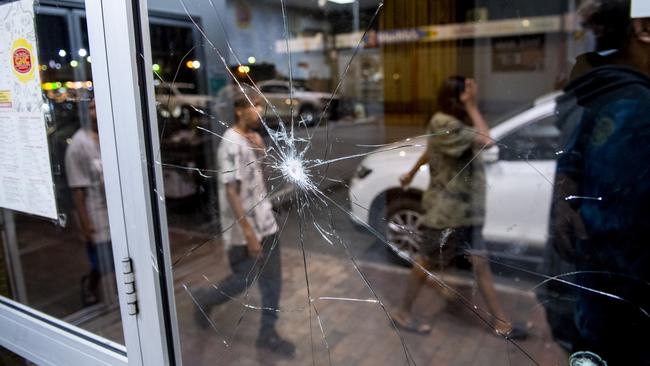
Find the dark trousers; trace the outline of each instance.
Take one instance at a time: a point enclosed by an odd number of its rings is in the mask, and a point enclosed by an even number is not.
[[[114,273],[114,264],[112,246],[110,241],[105,242],[95,243],[89,241],[86,244],[86,250],[91,268],[90,272],[82,277],[81,281],[82,297],[82,303],[85,305],[90,305],[98,302],[100,298],[99,290],[99,286],[102,276],[108,275]],[[106,302],[108,299],[104,299]]]
[[[215,286],[219,289],[211,288],[198,290],[195,296],[207,314],[213,306],[221,304],[242,293],[254,283],[256,276],[261,295],[263,309],[278,309],[282,283],[281,258],[277,234],[273,234],[262,239],[263,253],[257,258],[249,257],[246,245],[234,245],[227,251],[232,274]],[[262,317],[261,332],[274,330],[278,317],[277,311],[271,310],[262,310]]]
[[[447,267],[454,261],[462,257],[466,257],[472,255],[487,257],[487,248],[482,236],[482,226],[467,226],[455,228],[443,229],[439,229],[423,226],[422,233],[423,242],[421,252],[422,265],[429,270],[437,269],[441,270]]]

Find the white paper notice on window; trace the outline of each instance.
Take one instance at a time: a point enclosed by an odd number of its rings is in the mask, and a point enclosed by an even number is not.
[[[650,0],[632,0],[631,5],[631,18],[639,18],[650,17]]]
[[[38,69],[33,0],[22,0],[0,5],[0,17],[3,23],[0,43],[0,207],[54,219],[58,218],[48,145],[44,106]]]

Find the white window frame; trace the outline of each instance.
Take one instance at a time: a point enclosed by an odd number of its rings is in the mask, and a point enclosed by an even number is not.
[[[139,65],[152,65],[146,0],[85,0],[91,60],[107,201],[125,347],[115,343],[11,300],[0,297],[0,345],[33,362],[46,365],[180,365],[181,361],[172,278],[170,269],[171,264],[164,203],[153,195],[151,191],[164,192],[161,167],[146,156],[159,148],[157,133],[157,125],[153,90],[143,92],[141,85],[153,88],[152,74],[138,69]],[[124,258],[131,258],[134,272],[138,311],[136,315],[129,315],[121,263]]]

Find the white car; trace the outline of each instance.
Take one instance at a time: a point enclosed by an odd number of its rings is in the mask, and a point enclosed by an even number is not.
[[[546,242],[552,191],[560,133],[555,124],[556,92],[537,99],[530,107],[492,128],[489,134],[498,143],[482,153],[486,174],[487,185],[486,220],[483,231],[484,238],[488,243],[505,244],[504,248],[518,260],[527,253],[533,253],[542,248]],[[349,193],[354,220],[371,226],[386,235],[386,239],[396,247],[401,255],[411,256],[419,250],[419,236],[422,214],[420,200],[429,183],[428,164],[422,167],[410,186],[406,189],[400,188],[399,177],[410,169],[426,147],[426,138],[412,138],[384,147],[364,158],[351,182]],[[538,256],[522,259],[539,262]]]
[[[293,87],[293,95],[290,94],[290,82],[281,80],[269,80],[261,82],[257,85],[266,98],[273,104],[281,118],[284,120],[285,124],[289,122],[291,117],[291,95],[293,98],[293,117],[301,119],[307,126],[311,126],[317,123],[323,110],[332,99],[328,109],[326,118],[330,118],[338,119],[339,106],[340,100],[339,96],[324,92],[316,92],[294,84]],[[272,117],[272,113],[268,112],[267,115]]]
[[[208,111],[210,105],[216,103],[215,98],[209,95],[197,94],[197,86],[191,83],[176,82],[172,84],[163,83],[156,79],[154,83],[156,97],[156,101],[159,111],[163,117],[171,117],[179,120],[184,124],[188,125],[192,117],[198,114],[196,110]]]

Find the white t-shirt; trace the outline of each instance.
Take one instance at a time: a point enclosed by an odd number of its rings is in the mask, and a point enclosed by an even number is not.
[[[259,240],[278,231],[278,227],[272,209],[272,205],[269,199],[260,162],[255,150],[246,138],[230,127],[224,134],[218,150],[219,181],[219,199],[221,223],[223,232],[222,236],[226,249],[232,245],[246,245],[246,241],[241,228],[228,200],[225,187],[227,183],[240,181],[240,197],[244,211],[256,235]]]
[[[85,128],[80,128],[73,136],[65,154],[65,166],[69,188],[85,188],[85,201],[87,213],[95,231],[92,238],[94,243],[110,242],[110,233],[107,208],[104,188],[103,171],[99,145]]]

